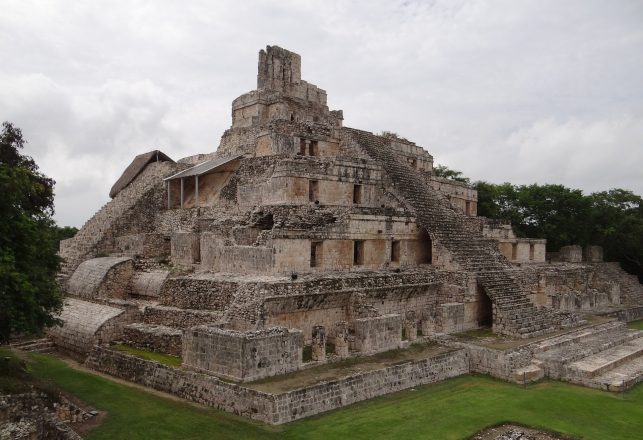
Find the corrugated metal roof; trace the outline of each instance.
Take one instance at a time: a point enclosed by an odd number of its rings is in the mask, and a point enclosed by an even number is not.
[[[230,162],[238,159],[242,157],[242,155],[238,155],[230,157],[213,159],[194,166],[164,179],[164,181],[187,177],[201,175],[205,174]]]

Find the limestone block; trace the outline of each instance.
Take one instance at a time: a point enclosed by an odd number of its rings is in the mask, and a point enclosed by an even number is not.
[[[582,248],[577,245],[571,245],[569,246],[565,246],[560,248],[559,253],[559,257],[560,261],[575,263],[582,262]]]
[[[325,327],[321,325],[313,325],[312,340],[312,361],[326,361],[326,334]]]
[[[336,333],[335,338],[335,354],[340,357],[349,357],[349,334],[348,325],[346,321],[340,321],[336,323],[335,328]]]
[[[275,327],[258,331],[240,332],[209,325],[211,326],[196,326],[184,332],[183,347],[183,366],[206,372],[237,381],[250,381],[262,378],[285,373],[298,369],[302,362],[303,336],[302,331],[280,327]]]
[[[411,343],[417,339],[417,322],[416,315],[414,311],[407,311],[405,317],[406,318],[404,323],[405,327],[405,333],[407,338]]]
[[[583,250],[583,261],[591,263],[603,262],[603,248],[600,246],[591,245],[593,246],[586,246]]]
[[[172,234],[171,239],[171,259],[174,264],[190,265],[200,261],[200,245],[199,234],[187,232],[177,232]]]
[[[401,332],[402,320],[400,314],[391,314],[382,316],[356,319],[353,323],[354,331],[354,350],[364,353],[376,353],[399,348],[401,344]]]

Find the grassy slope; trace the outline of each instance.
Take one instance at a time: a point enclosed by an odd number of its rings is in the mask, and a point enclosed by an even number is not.
[[[181,358],[161,353],[144,350],[124,344],[118,344],[110,347],[115,350],[134,355],[142,358],[148,360],[156,361],[163,364],[170,366],[175,366],[177,367],[181,365]]]
[[[92,435],[92,439],[140,438],[171,439],[250,439],[254,438],[319,439],[378,439],[382,438],[427,439],[454,439],[465,438],[485,426],[505,421],[511,421],[557,431],[589,439],[632,439],[643,431],[643,386],[638,386],[624,396],[607,393],[557,382],[545,382],[530,386],[526,389],[485,377],[467,376],[394,394],[279,427],[258,424],[224,413],[169,400],[89,374],[72,370],[60,361],[50,356],[34,354],[32,370],[36,376],[50,380],[99,409],[108,410],[109,418]]]
[[[627,324],[628,328],[640,330],[643,330],[643,320],[638,320],[640,321],[634,321]]]

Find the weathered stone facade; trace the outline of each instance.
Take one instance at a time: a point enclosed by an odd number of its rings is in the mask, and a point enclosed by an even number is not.
[[[434,176],[432,155],[411,141],[391,135],[377,135],[343,126],[343,111],[328,109],[326,91],[301,79],[301,56],[270,45],[259,54],[257,88],[232,101],[232,126],[224,132],[216,153],[198,154],[175,161],[157,151],[139,155],[119,180],[111,200],[71,239],[60,244],[65,264],[60,279],[69,297],[61,316],[65,326],[51,331],[52,339],[62,347],[84,354],[92,350],[89,366],[198,401],[272,423],[281,423],[387,392],[468,372],[461,362],[472,360],[472,369],[510,380],[533,380],[550,374],[527,341],[515,350],[493,350],[477,344],[459,345],[446,335],[487,327],[507,338],[530,341],[550,333],[567,331],[584,322],[583,314],[603,313],[630,319],[641,315],[643,288],[616,265],[602,262],[601,248],[569,246],[556,253],[546,253],[546,240],[517,237],[508,223],[477,217],[477,193],[470,185]],[[347,379],[277,396],[264,394],[220,381],[217,377],[244,382],[304,369],[312,365],[403,348],[429,338],[466,348],[444,358],[403,366],[375,375]],[[108,351],[104,346],[114,341],[182,357],[184,367],[197,372],[178,371]],[[606,354],[630,366],[638,350],[627,345],[621,358],[618,353]],[[639,380],[635,367],[628,382]],[[582,346],[581,339],[572,339],[572,345]]]

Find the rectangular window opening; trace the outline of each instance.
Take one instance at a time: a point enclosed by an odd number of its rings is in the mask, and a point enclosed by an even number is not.
[[[300,146],[299,153],[297,154],[304,156],[306,155],[306,140],[304,139],[300,139]]]
[[[354,240],[354,255],[353,264],[356,266],[363,265],[364,259],[364,241],[360,240],[356,240],[355,242]]]
[[[535,254],[535,246],[534,244],[530,244],[529,257],[530,260],[534,260]]]
[[[517,258],[517,243],[513,243],[512,246],[512,260],[516,260]]]
[[[362,202],[362,185],[354,185],[353,192],[353,204],[361,204]]]
[[[394,262],[399,262],[400,260],[400,241],[398,240],[393,240],[391,244],[391,261]]]
[[[318,181],[316,180],[309,180],[309,201],[312,202],[316,202],[318,199]]]
[[[320,241],[312,241],[311,244],[310,267],[319,267],[321,258],[321,248],[322,242]]]
[[[314,140],[312,141],[310,141],[309,150],[309,156],[317,156],[319,155],[318,146],[318,141]]]

